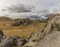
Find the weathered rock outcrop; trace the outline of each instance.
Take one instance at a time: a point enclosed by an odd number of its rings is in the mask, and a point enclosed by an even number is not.
[[[11,24],[14,26],[25,25],[31,24],[32,20],[31,22],[31,19],[27,18],[26,19],[20,20],[16,20]]]
[[[4,35],[2,30],[0,30],[0,44],[1,42],[1,38],[2,40]]]
[[[3,40],[0,44],[0,47],[11,47],[14,43],[16,39],[16,38],[7,37],[4,39]]]
[[[12,25],[14,26],[18,26],[22,24],[22,21],[17,20],[13,22]]]
[[[3,36],[1,39],[0,47],[6,47],[17,46],[22,46],[28,41],[24,38],[21,38],[17,36],[9,37],[11,36],[5,36],[7,37]],[[2,38],[3,38],[3,39],[2,40]]]
[[[49,39],[51,39],[51,36],[54,39],[55,38],[56,41],[56,44],[55,44],[57,47],[59,47],[60,45],[58,46],[58,44],[59,42],[57,42],[59,40],[58,36],[60,36],[59,34],[60,32],[59,31],[60,31],[60,15],[53,15],[49,20],[46,26],[45,26],[45,28],[40,31],[31,35],[31,38],[29,39],[29,42],[27,44],[22,47],[32,46],[31,47],[45,47],[46,46],[46,47],[50,47],[50,45],[49,44],[51,44],[51,47],[54,47],[52,46],[53,43],[52,43],[52,40],[48,41],[47,39],[49,38]],[[50,34],[50,36],[46,38],[44,38],[46,36]],[[53,42],[55,42],[53,39]],[[48,43],[46,41],[48,41]],[[47,44],[45,45],[45,43]],[[43,38],[43,41],[42,38]],[[45,41],[45,40],[47,40]],[[51,41],[51,43],[50,42]],[[51,34],[52,33],[52,34]],[[58,35],[57,35],[58,34]],[[57,37],[56,36],[57,36]],[[57,39],[56,39],[57,38]],[[48,44],[49,43],[49,44]],[[57,44],[57,45],[56,44]],[[42,45],[42,46],[41,45]],[[43,45],[44,45],[44,46]],[[49,45],[49,46],[48,45]]]

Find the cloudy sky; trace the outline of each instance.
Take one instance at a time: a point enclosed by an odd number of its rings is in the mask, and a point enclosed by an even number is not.
[[[60,8],[60,0],[0,0],[0,14],[2,14],[1,10],[7,8],[5,7],[10,7],[12,5],[19,4],[17,3],[23,4],[27,4],[31,6],[32,4],[35,8],[36,9],[47,9],[56,8]]]
[[[12,4],[20,3],[29,4],[35,5],[37,8],[50,8],[58,6],[58,8],[60,4],[60,0],[0,0],[0,8],[8,6]]]

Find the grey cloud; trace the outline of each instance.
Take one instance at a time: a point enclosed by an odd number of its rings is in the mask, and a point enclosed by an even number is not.
[[[7,11],[19,13],[24,12],[31,12],[34,7],[35,6],[31,6],[22,4],[15,4],[17,5],[12,5],[9,7],[7,7]]]

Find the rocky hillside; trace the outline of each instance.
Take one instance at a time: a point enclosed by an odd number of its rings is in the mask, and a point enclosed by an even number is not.
[[[42,29],[37,32],[33,32],[29,34],[31,35],[27,35],[27,37],[23,38],[24,37],[14,36],[5,36],[3,31],[1,29],[0,31],[1,35],[0,33],[0,47],[9,47],[13,46],[17,47],[15,46],[20,47],[60,47],[60,14],[52,14],[50,18],[47,23],[46,25],[45,23],[45,25]],[[27,25],[31,24],[29,21],[33,22],[29,19],[28,18],[28,22],[27,22],[25,18],[26,23],[24,22],[21,21],[23,20],[15,20],[12,25],[12,26],[17,27],[15,26],[20,26],[22,22],[24,26],[25,25],[27,27],[25,24],[28,23],[29,24]],[[16,24],[16,23],[21,23],[17,25]]]
[[[36,20],[32,20],[27,18],[21,19],[12,19],[5,17],[0,17],[0,30],[3,30],[5,36],[16,36],[25,37],[29,35],[30,33],[39,31],[40,30],[44,27],[45,23],[45,22],[40,21]]]
[[[0,17],[0,47],[7,47],[16,46],[14,47],[18,46],[19,46],[19,47],[24,45],[29,41],[30,37],[30,36],[34,31],[34,33],[39,31],[39,30],[43,29],[46,23],[46,20],[45,22],[40,20],[32,20],[28,18],[22,19],[11,19],[7,17]]]
[[[23,46],[26,47],[60,47],[60,14],[54,14],[49,20],[47,24],[44,29],[36,33],[32,34],[30,39],[29,40],[26,45]]]

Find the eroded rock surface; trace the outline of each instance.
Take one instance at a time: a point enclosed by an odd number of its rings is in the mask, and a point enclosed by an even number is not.
[[[34,34],[33,35],[30,39],[29,42],[25,45],[24,46],[24,47],[28,46],[35,47],[60,47],[60,15],[54,15],[54,16],[50,18],[47,24],[43,30],[38,32]]]

